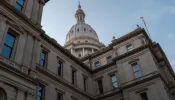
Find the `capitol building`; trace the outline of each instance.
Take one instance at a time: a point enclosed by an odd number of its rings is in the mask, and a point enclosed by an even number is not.
[[[110,44],[106,46],[101,42],[96,31],[91,26],[86,23],[85,17],[88,12],[84,12],[80,4],[75,12],[75,18],[77,23],[71,27],[67,34],[64,46],[61,46],[55,39],[50,37],[42,28],[41,24],[43,8],[48,2],[52,2],[52,0],[0,0],[0,100],[175,100],[175,74],[164,52],[159,43],[153,42],[149,37],[144,28],[138,26],[132,31],[119,38],[113,37]]]

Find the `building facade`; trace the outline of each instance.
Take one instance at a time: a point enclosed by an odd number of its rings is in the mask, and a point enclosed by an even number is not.
[[[75,16],[78,23],[71,28],[67,35],[66,42],[64,47],[58,44],[56,40],[48,36],[41,28],[42,11],[45,4],[47,4],[48,0],[0,0],[0,100],[175,100],[175,77],[171,66],[165,54],[158,43],[152,42],[143,28],[138,27],[131,32],[117,39],[113,39],[109,45],[105,46],[99,41],[98,36],[94,29],[89,25],[85,23],[85,14],[80,5],[79,5]]]

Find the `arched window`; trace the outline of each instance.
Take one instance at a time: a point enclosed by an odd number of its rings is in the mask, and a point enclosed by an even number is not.
[[[6,100],[6,94],[4,90],[0,88],[0,100]]]

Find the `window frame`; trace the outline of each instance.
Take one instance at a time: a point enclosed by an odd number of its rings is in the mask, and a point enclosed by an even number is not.
[[[82,77],[83,75],[83,87],[85,92],[89,91],[88,90],[88,77],[87,76],[83,74]]]
[[[39,65],[43,67],[43,68],[47,68],[48,58],[48,51],[43,48],[41,48],[40,59]],[[41,59],[42,61],[41,57],[42,59],[42,55],[43,51],[45,54],[44,65],[41,65]]]
[[[106,56],[107,63],[109,63],[113,62],[113,60],[112,56],[108,56],[107,58]],[[111,61],[107,60],[110,58],[111,58]]]
[[[110,73],[111,84],[112,84],[112,88],[115,89],[119,88],[119,85],[118,82],[119,84],[118,79],[116,73],[112,73],[111,75]],[[115,76],[116,80],[115,82],[112,81],[112,76]],[[114,83],[118,83],[117,84],[118,87],[114,87],[113,83],[114,85]]]
[[[142,70],[141,72],[140,64],[137,62],[132,62],[131,65],[134,77],[134,78],[138,78],[142,77]],[[134,64],[137,64],[138,66],[138,70],[136,71],[134,71]],[[134,74],[138,72],[140,72],[140,76],[138,77],[136,77],[136,74]]]
[[[77,85],[77,70],[75,68],[71,68],[71,82],[73,85]],[[74,74],[73,75],[73,73],[74,73]]]
[[[10,59],[11,58],[14,47],[16,40],[16,36],[11,33],[12,32],[7,32],[5,37],[4,40],[4,41],[1,53],[2,56],[7,58]],[[14,40],[12,46],[8,45],[8,43],[6,43],[7,35],[11,35],[9,36],[13,37]],[[10,52],[8,53],[10,53],[8,57],[7,57],[3,55],[3,51],[4,47],[6,47],[10,49]]]
[[[42,95],[40,96],[41,100],[45,100],[45,86],[44,86],[40,84],[37,86],[37,91],[36,100],[39,100],[37,99],[38,97],[38,88],[41,87],[42,89]]]
[[[97,85],[98,89],[98,94],[100,94],[104,93],[103,82],[103,78],[100,78],[96,80]],[[101,81],[101,86],[99,85],[99,81]]]
[[[127,52],[129,52],[133,50],[134,49],[134,45],[133,44],[130,44],[126,45]],[[132,49],[131,50],[128,48],[132,47]]]
[[[138,94],[140,95],[140,96],[142,100],[145,100],[145,99],[143,99],[143,95],[141,94],[146,94],[146,99],[147,100],[148,100],[148,96],[146,91]]]
[[[63,61],[59,60],[58,59],[57,68],[57,72],[58,76],[62,77],[63,75]],[[58,66],[59,62],[61,65],[61,69],[59,70]],[[59,73],[60,70],[60,75]]]
[[[24,2],[24,4],[22,5],[17,1],[19,0],[15,0],[14,5],[16,9],[22,12],[24,12],[25,9],[27,4],[28,0],[23,0]],[[19,10],[16,6],[16,4],[20,5],[22,8],[22,10]]]
[[[59,100],[63,100],[63,94],[59,92],[57,92],[57,100],[58,100],[59,96],[61,96],[61,99]]]
[[[100,61],[97,61],[95,62],[94,63],[95,68],[99,68],[101,66]],[[98,67],[96,66],[97,62],[98,62],[99,66]]]
[[[14,29],[10,27],[8,27],[7,29],[6,27],[4,34],[1,46],[0,50],[1,48],[0,54],[4,57],[8,59],[13,60],[15,56],[15,53],[17,49],[17,46],[19,39],[20,34],[18,33],[19,32]],[[13,46],[13,49],[12,49],[10,57],[8,58],[2,55],[2,53],[5,41],[8,33],[9,33],[16,38],[15,39]]]

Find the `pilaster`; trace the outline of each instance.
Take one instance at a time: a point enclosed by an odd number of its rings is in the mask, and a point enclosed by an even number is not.
[[[38,14],[39,8],[39,0],[34,0],[32,13],[31,16],[32,14],[31,19],[32,21],[37,24],[38,15],[39,13]]]
[[[33,49],[34,41],[33,37],[29,34],[28,34],[26,42],[25,51],[24,49],[24,54],[23,58],[22,65],[28,67],[26,68],[30,68],[31,63],[32,59]]]
[[[16,100],[24,100],[25,96],[25,92],[21,90],[18,90],[17,92],[17,96]]]
[[[85,54],[84,47],[83,49],[82,47],[83,53],[83,57]]]
[[[43,11],[43,7],[45,3],[43,2],[45,1],[39,0],[39,12],[37,13],[39,13],[37,21],[38,26],[39,25],[41,25],[42,15]]]
[[[3,45],[2,47],[3,43],[3,39],[4,39],[7,28],[7,26],[6,22],[7,18],[4,17],[6,16],[3,16],[0,12],[0,52],[1,52]]]

